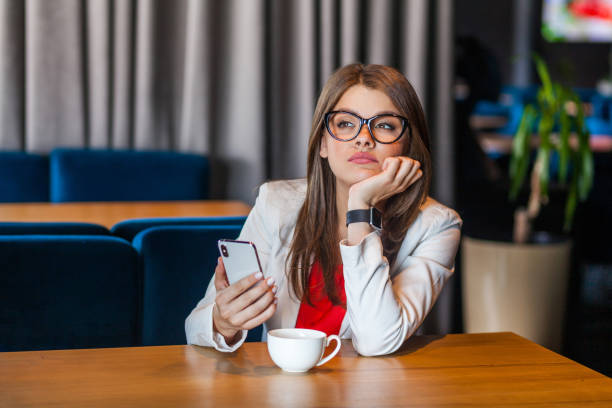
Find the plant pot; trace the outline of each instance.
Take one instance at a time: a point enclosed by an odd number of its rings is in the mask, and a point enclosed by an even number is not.
[[[554,243],[520,244],[484,240],[464,237],[462,244],[462,290],[464,325],[465,332],[488,332],[511,331],[539,344],[556,351],[560,351],[569,275],[571,243],[569,239]]]

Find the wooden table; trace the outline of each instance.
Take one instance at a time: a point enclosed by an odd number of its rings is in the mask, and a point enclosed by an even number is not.
[[[276,367],[268,356],[265,343],[247,343],[235,353],[225,354],[212,349],[193,346],[174,346],[104,349],[0,353],[0,406],[15,407],[44,406],[113,407],[118,406],[171,407],[276,406],[281,407],[314,406],[378,407],[383,406],[423,407],[432,406],[519,406],[612,407],[612,379],[565,358],[512,333],[415,336],[398,352],[388,357],[359,357],[348,342],[344,342],[340,354],[323,366],[304,374],[287,374]]]
[[[172,217],[238,216],[247,215],[250,210],[250,206],[238,201],[219,201],[208,200],[204,201],[180,201],[158,202],[98,202],[76,203],[20,203],[0,204],[0,221],[19,222],[85,222],[98,224],[110,228],[118,222],[128,219],[139,218]]]

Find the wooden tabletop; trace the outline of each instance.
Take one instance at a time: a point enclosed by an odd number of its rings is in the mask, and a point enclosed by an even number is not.
[[[369,407],[392,406],[415,407],[444,406],[519,406],[612,407],[612,379],[565,358],[512,333],[490,333],[413,337],[398,353],[383,357],[359,357],[348,342],[344,341],[340,354],[323,366],[304,374],[286,374],[275,366],[268,355],[265,343],[247,343],[235,353],[221,353],[209,348],[193,346],[174,346],[102,349],[0,353],[0,406],[21,407],[59,406],[64,407],[85,407],[141,406],[148,407],[212,407],[235,406],[273,407],[322,406]]]
[[[236,216],[247,215],[250,210],[250,206],[238,201],[219,201],[208,200],[204,201],[179,201],[157,202],[103,202],[69,203],[0,203],[0,221],[9,222],[87,222],[102,225],[109,228],[119,222],[127,219],[165,217],[195,217],[218,216]]]

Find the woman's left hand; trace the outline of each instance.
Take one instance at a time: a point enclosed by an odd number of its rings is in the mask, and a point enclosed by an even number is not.
[[[388,157],[384,160],[381,172],[373,176],[359,182],[350,187],[349,192],[348,209],[365,209],[372,207],[381,202],[394,195],[404,191],[415,182],[422,177],[422,172],[420,169],[420,162],[405,156],[398,156],[394,157]]]

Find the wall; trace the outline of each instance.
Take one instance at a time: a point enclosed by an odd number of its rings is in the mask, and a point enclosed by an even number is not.
[[[456,2],[455,17],[456,35],[470,35],[479,39],[498,59],[503,82],[508,84],[511,80],[513,51],[512,37],[513,33],[513,0],[497,0],[493,3],[489,0],[461,0]],[[608,60],[611,47],[610,43],[549,43],[540,36],[541,20],[541,1],[537,0],[533,2],[536,9],[534,21],[534,50],[542,55],[550,64],[553,77],[560,79],[566,78],[567,69],[563,66],[573,66],[572,82],[573,86],[586,87],[594,87],[597,81],[609,73],[609,65]]]

